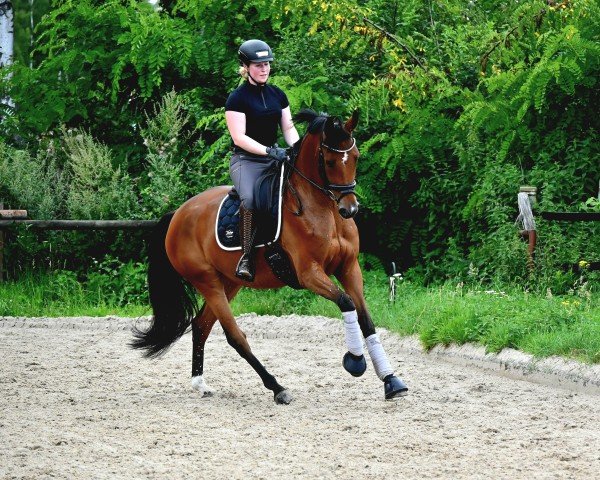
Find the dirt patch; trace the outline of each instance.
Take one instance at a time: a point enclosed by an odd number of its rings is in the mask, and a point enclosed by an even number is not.
[[[0,412],[0,478],[277,478],[595,478],[600,470],[600,403],[597,396],[511,379],[468,366],[458,366],[402,348],[400,338],[386,332],[382,338],[392,364],[411,389],[408,396],[393,402],[383,401],[383,387],[370,365],[365,375],[357,380],[342,370],[343,330],[340,321],[317,317],[260,317],[249,315],[238,318],[242,329],[247,333],[255,354],[295,397],[291,405],[277,406],[254,372],[229,346],[218,328],[207,341],[205,379],[215,391],[214,397],[200,398],[190,387],[191,335],[184,336],[160,361],[146,360],[126,346],[132,320],[114,318],[0,319]]]

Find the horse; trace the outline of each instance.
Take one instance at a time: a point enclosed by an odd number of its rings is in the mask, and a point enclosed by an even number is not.
[[[358,122],[358,110],[344,123],[340,118],[306,109],[296,114],[295,121],[308,123],[307,131],[295,146],[296,154],[293,163],[288,157],[289,169],[282,201],[282,224],[280,244],[287,256],[300,288],[307,289],[335,303],[340,309],[344,320],[345,338],[348,349],[342,360],[343,367],[353,376],[361,376],[366,369],[362,333],[376,373],[383,382],[385,400],[407,395],[408,387],[394,374],[369,314],[363,291],[363,278],[358,260],[359,246],[358,230],[354,218],[360,206],[355,192],[357,162],[359,153],[353,133]],[[230,190],[230,186],[218,186],[200,193],[160,219],[153,231],[148,250],[148,289],[153,313],[147,330],[133,329],[134,338],[130,344],[133,348],[145,350],[145,357],[159,357],[192,326],[192,387],[203,395],[212,395],[212,390],[203,379],[205,343],[216,320],[220,322],[229,345],[252,366],[278,404],[290,404],[292,396],[253,354],[245,334],[237,324],[229,304],[242,287],[261,289],[281,288],[286,285],[269,267],[259,247],[255,252],[256,270],[254,281],[250,283],[237,278],[234,273],[241,252],[220,249],[215,237],[215,223],[220,203]],[[204,304],[199,308],[196,292],[204,298]],[[329,276],[336,276],[343,289],[339,288]]]

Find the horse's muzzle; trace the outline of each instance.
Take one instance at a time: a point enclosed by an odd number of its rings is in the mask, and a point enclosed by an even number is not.
[[[350,205],[346,206],[344,206],[340,205],[339,210],[340,215],[345,219],[348,219],[354,217],[358,211],[359,204],[357,203],[351,203]]]

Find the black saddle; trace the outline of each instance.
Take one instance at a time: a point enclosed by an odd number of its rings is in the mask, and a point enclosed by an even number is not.
[[[283,191],[283,179],[285,171],[283,166],[278,166],[275,161],[257,182],[255,188],[255,194],[257,229],[257,237],[255,243],[257,247],[276,241],[281,230],[281,215],[280,208]],[[239,234],[239,212],[241,201],[236,189],[232,188],[220,205],[216,228],[216,237],[220,247],[226,250],[241,250]]]

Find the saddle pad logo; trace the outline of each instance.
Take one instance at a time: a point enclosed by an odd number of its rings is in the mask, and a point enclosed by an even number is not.
[[[231,229],[227,229],[225,233],[225,237],[228,239],[232,239],[234,235],[234,231]]]

